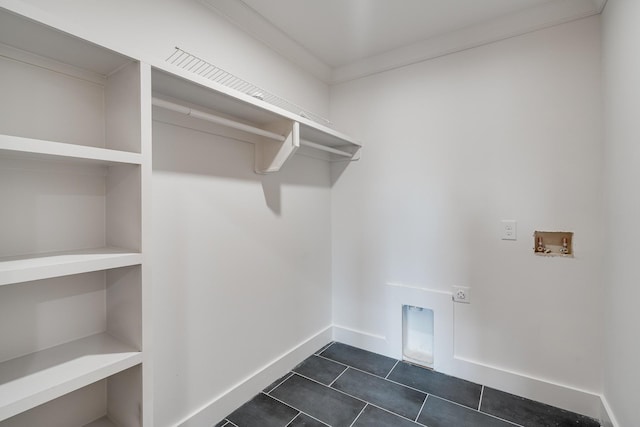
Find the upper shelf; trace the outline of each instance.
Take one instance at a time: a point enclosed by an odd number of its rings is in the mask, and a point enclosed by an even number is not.
[[[105,247],[104,248],[58,252],[25,256],[8,257],[0,258],[0,286],[11,284],[43,279],[110,269],[141,264],[142,260],[142,254],[117,248]]]
[[[130,58],[45,25],[32,21],[0,7],[0,40],[3,44],[65,64],[91,72],[101,76],[105,76],[118,69],[131,60]]]
[[[284,163],[301,145],[325,152],[329,161],[358,160],[361,144],[350,137],[318,123],[248,95],[179,68],[167,65],[162,68],[154,67],[152,75],[154,99],[154,105],[198,119],[233,128],[252,136],[244,140],[256,144],[256,173],[276,172]]]

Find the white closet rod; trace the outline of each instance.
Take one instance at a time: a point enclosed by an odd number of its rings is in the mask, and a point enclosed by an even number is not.
[[[152,104],[158,107],[190,116],[199,119],[222,125],[228,127],[250,133],[256,135],[262,136],[281,142],[285,141],[286,137],[273,132],[268,131],[252,126],[229,119],[183,106],[179,104],[153,97],[152,100]]]
[[[331,147],[325,146],[305,140],[300,139],[300,145],[307,146],[313,148],[331,153],[345,157],[349,157],[349,158],[353,157],[353,154],[348,152],[336,149]]]
[[[152,105],[162,108],[192,117],[221,125],[278,141],[283,143],[286,139],[285,136],[226,118],[187,107],[176,103],[153,97],[152,100]],[[300,140],[301,145],[335,154],[340,156],[352,158],[354,154],[305,140]]]

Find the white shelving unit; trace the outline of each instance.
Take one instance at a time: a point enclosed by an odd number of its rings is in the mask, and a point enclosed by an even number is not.
[[[255,144],[255,172],[262,174],[278,171],[292,155],[299,150],[328,161],[354,161],[360,158],[361,143],[346,135],[303,117],[205,78],[169,64],[155,65],[152,73],[154,114],[155,119],[214,133],[227,137]],[[209,123],[206,127],[199,125],[199,121]]]
[[[0,258],[0,286],[64,276],[137,265],[142,264],[142,255],[117,248],[107,247],[96,249],[50,253],[39,255]]]
[[[51,427],[153,427],[150,272],[151,140],[152,118],[185,126],[255,144],[255,172],[262,173],[277,172],[295,152],[334,162],[359,160],[361,144],[350,137],[318,123],[165,62],[150,65],[0,8],[0,205],[0,427],[46,426]],[[3,2],[8,8],[18,7],[12,2]],[[26,8],[22,13],[38,13]]]
[[[0,418],[5,419],[15,415],[97,381],[141,363],[142,359],[141,352],[118,341],[106,333],[101,333],[0,363]]]
[[[139,165],[143,162],[140,154],[108,149],[34,139],[8,135],[0,135],[0,155],[7,157],[13,155],[21,158],[39,160],[53,160],[102,165],[107,166],[118,164],[128,164]]]
[[[150,386],[151,376],[145,366],[150,357],[145,345],[148,341],[150,284],[143,251],[147,239],[143,219],[148,213],[148,195],[142,194],[150,176],[151,94],[150,67],[130,58],[0,9],[0,153],[0,301],[0,426],[112,426],[129,427],[152,426],[151,404],[145,400],[143,391]]]

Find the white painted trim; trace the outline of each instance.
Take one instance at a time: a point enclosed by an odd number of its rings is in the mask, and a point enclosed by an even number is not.
[[[565,0],[567,1],[546,3],[536,8],[524,10],[456,31],[434,37],[339,67],[334,68],[329,84],[337,84],[417,63],[492,43],[591,16],[600,13],[599,8],[590,1],[578,0]]]
[[[603,427],[621,427],[614,415],[613,411],[604,395],[600,396],[601,400],[600,416],[599,418]]]
[[[601,414],[601,400],[599,394],[586,390],[579,389],[571,386],[535,377],[527,374],[485,364],[460,357],[453,356],[454,363],[452,371],[446,373],[513,394],[599,419]]]
[[[387,353],[387,340],[385,336],[370,333],[334,324],[332,334],[333,340],[354,346],[359,348],[378,353],[383,354]]]
[[[241,29],[327,84],[336,84],[374,74],[505,39],[601,13],[607,0],[567,0],[560,2],[549,2],[456,31],[438,36],[341,66],[333,68],[323,62],[259,13],[240,0],[199,0]]]
[[[278,379],[286,374],[297,365],[331,341],[333,326],[327,327],[265,365],[242,380],[178,423],[182,427],[209,427],[229,414]]]
[[[280,30],[263,16],[242,1],[232,0],[198,0],[236,26],[281,55],[322,81],[326,82],[330,79],[332,68],[313,55],[301,45]]]
[[[601,420],[603,412],[612,415],[610,410],[603,409],[601,395],[565,385],[551,382],[529,376],[525,374],[489,366],[454,356],[450,353],[450,360],[440,363],[445,369],[435,368],[441,372],[494,388],[592,417]],[[395,353],[389,350],[389,341],[384,336],[356,330],[334,324],[333,331],[334,340],[350,345],[376,352],[392,357],[398,357]],[[615,422],[606,426],[613,427],[619,427]]]

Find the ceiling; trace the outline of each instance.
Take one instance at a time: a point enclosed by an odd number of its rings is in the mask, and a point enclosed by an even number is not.
[[[337,83],[391,69],[543,28],[600,13],[607,0],[268,0],[201,0],[244,30],[327,83]]]

